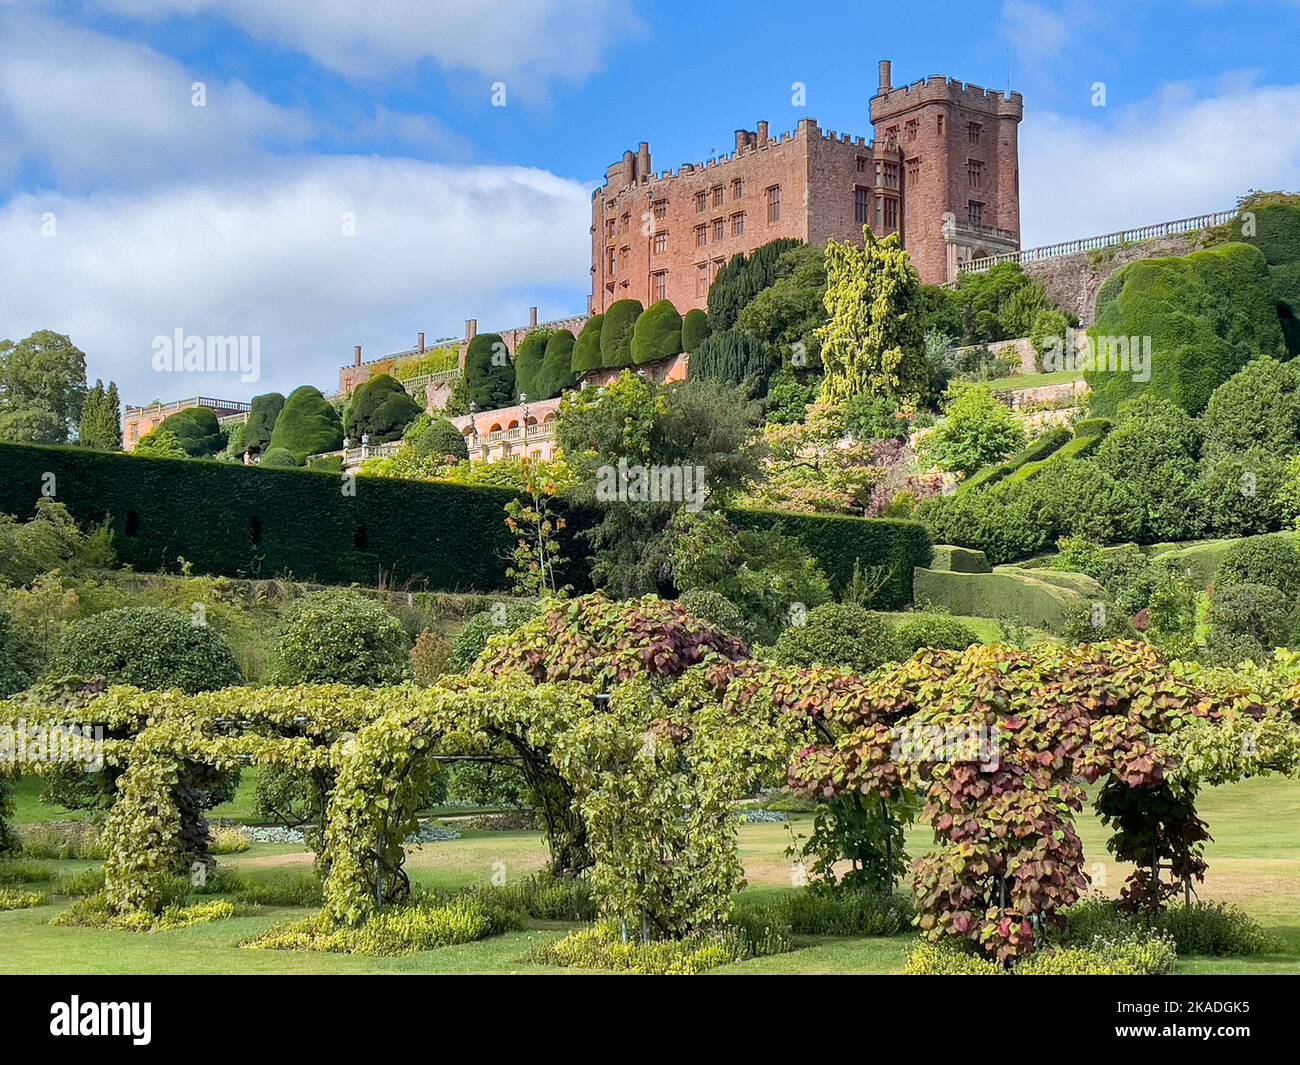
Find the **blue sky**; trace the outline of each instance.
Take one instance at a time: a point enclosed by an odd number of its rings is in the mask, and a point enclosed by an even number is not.
[[[129,402],[215,392],[240,396],[309,381],[328,388],[356,342],[372,357],[410,345],[421,328],[432,336],[457,334],[468,316],[488,327],[521,323],[534,302],[550,317],[582,310],[587,293],[588,197],[607,165],[645,138],[659,170],[730,150],[734,129],[764,118],[783,131],[808,114],[829,128],[864,134],[879,58],[892,58],[896,84],[934,73],[1025,93],[1021,178],[1025,244],[1042,243],[1227,207],[1247,188],[1300,187],[1300,2],[1219,2],[910,2],[890,25],[861,4],[636,0],[124,0],[0,0],[0,247],[0,336],[21,336],[40,326],[67,332],[87,351],[92,375],[118,378]],[[262,378],[255,385],[204,375],[160,375],[151,367],[151,338],[175,332],[259,335],[263,348]],[[202,82],[205,106],[193,107],[192,83]],[[806,104],[791,104],[794,83],[806,86]],[[492,106],[495,83],[504,84],[506,106]]]

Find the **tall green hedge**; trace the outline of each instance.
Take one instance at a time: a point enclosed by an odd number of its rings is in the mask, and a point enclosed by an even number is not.
[[[605,313],[600,336],[601,368],[623,368],[633,366],[632,340],[637,319],[642,315],[644,309],[639,300],[623,299],[613,303]]]
[[[576,384],[576,377],[571,367],[571,363],[576,341],[573,333],[565,328],[553,333],[547,341],[541,367],[534,384],[537,389],[537,399],[541,400],[553,398]]]
[[[539,383],[546,347],[551,335],[551,330],[532,330],[519,344],[515,353],[515,388],[516,396],[523,395],[534,401],[543,398],[539,393]]]
[[[693,353],[702,342],[711,334],[712,330],[707,313],[700,309],[691,309],[683,316],[682,331],[682,345],[684,351]]]
[[[653,304],[636,320],[632,341],[632,352],[634,364],[640,365],[656,362],[679,354],[682,350],[682,318],[670,300],[663,299]]]
[[[481,333],[476,335],[467,348],[464,378],[468,401],[485,410],[509,406],[515,399],[515,369],[503,337],[494,333]]]
[[[207,407],[200,406],[183,410],[166,418],[159,428],[172,434],[190,457],[205,457],[214,455],[224,447],[224,436],[214,411]]]
[[[339,475],[311,470],[270,470],[237,464],[144,458],[71,447],[48,447],[0,442],[0,512],[27,519],[53,473],[56,496],[80,522],[99,523],[111,516],[118,559],[142,571],[173,570],[182,557],[201,573],[257,577],[285,576],[334,584],[375,584],[378,580],[427,582],[429,590],[495,591],[507,587],[506,561],[515,542],[504,524],[504,505],[513,494],[500,489],[381,478],[357,478],[354,494],[344,493]],[[892,578],[878,604],[883,610],[910,602],[912,567],[927,563],[931,545],[924,526],[916,522],[737,510],[729,515],[736,524],[781,531],[802,541],[838,590],[851,582],[855,559],[865,566],[893,564]],[[581,534],[601,519],[597,510],[560,504],[567,520],[562,553],[573,559],[563,577],[580,591],[590,588],[588,546]]]
[[[1183,256],[1142,260],[1129,264],[1105,284],[1099,295],[1095,326],[1088,332],[1096,350],[1097,337],[1151,337],[1152,353],[1149,382],[1134,381],[1134,373],[1094,369],[1084,374],[1093,393],[1092,407],[1096,414],[1112,416],[1122,402],[1150,389],[1196,415],[1204,408],[1215,388],[1252,359],[1265,354],[1285,358],[1285,342],[1278,318],[1273,286],[1264,253],[1248,244],[1231,243]]]
[[[604,320],[604,314],[597,314],[588,319],[577,339],[571,356],[571,368],[574,375],[601,368],[601,348],[600,344]]]
[[[396,379],[387,374],[378,374],[365,382],[354,391],[343,418],[345,433],[356,442],[364,436],[368,436],[370,443],[377,444],[400,440],[408,427],[419,418],[422,408]]]
[[[244,430],[244,446],[255,451],[261,451],[268,447],[277,420],[285,405],[286,397],[277,391],[253,397],[249,414]]]
[[[291,393],[277,419],[269,444],[269,449],[283,448],[295,456],[299,464],[303,463],[308,455],[337,450],[343,443],[343,426],[338,414],[317,388],[305,384]]]

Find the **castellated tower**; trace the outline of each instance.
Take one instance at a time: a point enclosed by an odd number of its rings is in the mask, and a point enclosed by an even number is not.
[[[871,115],[878,139],[898,146],[903,158],[904,240],[923,279],[930,283],[955,279],[958,263],[1020,248],[1018,126],[1023,116],[1023,99],[1019,93],[1004,94],[936,75],[897,89],[891,85],[891,63],[882,61],[878,94],[871,99]]]
[[[894,90],[889,60],[880,63],[880,89],[871,102],[875,139],[822,130],[814,118],[802,118],[793,131],[773,134],[764,120],[753,130],[737,130],[732,154],[655,174],[646,141],[608,168],[604,184],[592,196],[592,313],[601,313],[618,299],[633,298],[646,305],[667,298],[681,311],[706,307],[708,287],[723,265],[738,253],[752,251],[774,239],[790,237],[821,245],[831,239],[861,244],[864,224],[880,237],[900,230],[924,281],[938,283],[954,278],[959,261],[1019,247],[1017,128],[1023,109],[1020,94],[1005,95],[937,76]]]

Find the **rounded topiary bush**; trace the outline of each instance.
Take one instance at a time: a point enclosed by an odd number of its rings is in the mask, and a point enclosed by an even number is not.
[[[408,442],[417,453],[423,456],[453,456],[463,460],[468,458],[468,449],[464,437],[449,420],[443,417],[436,417],[411,432],[407,437]]]
[[[536,399],[543,400],[556,397],[565,390],[573,387],[576,382],[572,366],[573,353],[576,345],[576,339],[571,331],[562,329],[553,333],[547,341],[541,368],[534,383],[537,392]]]
[[[1243,583],[1216,587],[1209,611],[1209,621],[1212,635],[1229,633],[1252,638],[1267,649],[1287,644],[1292,638],[1296,627],[1296,600],[1277,588],[1263,584]]]
[[[551,336],[551,331],[538,329],[531,332],[519,343],[515,353],[515,386],[517,395],[536,401],[544,398],[540,393],[540,379],[546,346]]]
[[[190,616],[159,608],[118,608],[75,621],[66,628],[54,651],[50,675],[102,676],[116,684],[132,685],[147,690],[179,689],[189,694],[243,684],[244,679],[229,643],[213,629]]]
[[[570,363],[571,373],[576,374],[601,368],[601,349],[600,345],[604,319],[604,314],[597,314],[589,318],[580,333],[571,352]]]
[[[807,614],[804,624],[788,627],[778,639],[773,656],[779,665],[790,667],[836,666],[866,673],[889,660],[892,648],[891,634],[887,625],[879,616],[859,607],[832,603],[819,606]]]
[[[711,589],[700,588],[688,591],[682,595],[679,601],[690,614],[712,625],[725,634],[746,640],[752,640],[751,628],[741,610],[722,594]]]
[[[688,311],[682,320],[682,351],[693,352],[711,334],[712,329],[706,312],[698,308]]]
[[[611,305],[605,313],[600,335],[601,368],[624,368],[633,365],[632,340],[637,320],[644,311],[640,301],[632,299],[621,299]]]
[[[679,354],[682,350],[682,318],[670,301],[664,299],[655,303],[638,318],[634,327],[632,341],[633,361],[638,365],[656,362]]]
[[[922,648],[953,650],[963,650],[981,641],[979,635],[968,626],[951,618],[922,616],[900,622],[894,626],[892,634],[894,658],[905,660]]]
[[[313,593],[292,604],[285,613],[272,673],[277,684],[338,683],[365,686],[378,686],[401,683],[411,677],[410,642],[400,622],[380,604],[357,592],[340,589]]]
[[[267,450],[260,458],[259,465],[270,468],[286,468],[297,467],[301,465],[296,456],[285,447],[275,447]]]
[[[214,455],[224,447],[225,439],[214,411],[207,407],[193,407],[181,411],[168,417],[160,426],[175,437],[187,454],[192,457],[205,457]]]
[[[342,446],[344,434],[342,422],[336,410],[315,386],[305,385],[294,390],[287,398],[283,408],[276,419],[269,443],[270,450],[285,449],[295,457],[297,464],[301,465],[309,455],[334,451]]]
[[[451,653],[447,668],[448,672],[463,673],[469,670],[480,656],[492,636],[512,632],[538,615],[537,603],[525,602],[501,602],[471,617],[453,639]]]
[[[1294,600],[1300,592],[1300,550],[1292,537],[1279,535],[1246,540],[1230,548],[1218,566],[1215,576],[1215,587],[1222,588],[1230,585],[1251,584],[1266,585],[1277,589]]]
[[[354,392],[345,414],[343,422],[346,434],[355,442],[367,435],[371,444],[391,442],[400,439],[405,431],[421,414],[421,407],[407,392],[401,383],[388,374],[378,374],[365,382]]]

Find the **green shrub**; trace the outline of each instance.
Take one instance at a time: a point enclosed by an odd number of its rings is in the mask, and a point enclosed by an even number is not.
[[[1052,308],[1047,308],[1038,311],[1034,318],[1030,335],[1033,346],[1040,358],[1052,347],[1054,341],[1060,341],[1063,345],[1070,329],[1070,321],[1063,311]]]
[[[546,870],[501,886],[472,888],[466,893],[472,898],[478,898],[488,903],[494,908],[509,911],[534,920],[583,922],[594,921],[598,914],[598,906],[589,880],[557,877]]]
[[[735,927],[709,932],[698,932],[677,940],[656,940],[644,943],[635,940],[624,943],[616,924],[604,922],[578,931],[559,940],[534,947],[523,959],[538,964],[649,975],[691,975],[754,956],[755,949],[745,929]],[[762,945],[768,948],[764,953],[776,953],[779,949],[789,949],[778,933]]]
[[[283,625],[275,651],[276,661],[273,671],[277,684],[335,683],[374,686],[402,683],[410,677],[409,642],[400,622],[377,602],[356,592],[341,589],[316,592],[292,603],[283,615]]]
[[[225,447],[225,438],[215,413],[211,408],[200,406],[180,411],[166,418],[159,427],[159,431],[171,433],[190,457],[209,457],[215,455]]]
[[[493,333],[479,333],[471,340],[467,348],[464,375],[467,402],[474,404],[481,410],[497,409],[512,404],[516,394],[514,365],[509,356],[508,348],[501,335]]]
[[[1215,389],[1200,420],[1207,455],[1245,451],[1256,446],[1279,453],[1295,451],[1300,440],[1300,367],[1293,362],[1279,362],[1269,356],[1253,360]]]
[[[998,966],[972,953],[959,950],[951,946],[922,940],[910,951],[902,971],[904,975],[934,976],[961,975],[1000,975],[1005,971]]]
[[[464,460],[468,459],[468,449],[465,438],[447,418],[439,416],[430,418],[414,428],[409,432],[406,439],[417,455],[425,457],[444,457],[449,456]]]
[[[419,634],[411,651],[412,674],[416,682],[424,686],[432,686],[442,676],[449,671],[452,651],[452,643],[446,636],[427,628]]]
[[[0,698],[5,698],[28,687],[32,679],[19,660],[27,657],[19,641],[14,635],[11,615],[0,607]]]
[[[0,911],[9,911],[36,907],[46,904],[48,900],[48,895],[42,892],[34,892],[0,887]]]
[[[1220,454],[1203,462],[1197,489],[1209,531],[1221,536],[1242,536],[1278,530],[1282,519],[1282,496],[1287,473],[1287,458],[1261,448],[1254,448],[1242,453]]]
[[[682,350],[693,353],[698,347],[712,332],[707,313],[700,309],[696,308],[690,310],[683,316],[682,327]]]
[[[247,882],[238,888],[237,897],[242,902],[266,906],[290,906],[313,907],[322,905],[323,898],[321,878],[311,872],[277,874],[274,878]]]
[[[295,468],[302,465],[296,455],[283,447],[275,447],[267,449],[261,456],[259,463],[262,467],[269,469],[276,468],[280,469],[287,468]]]
[[[1030,954],[1009,970],[947,944],[939,944],[922,941],[912,951],[903,970],[905,975],[1128,975],[1164,975],[1170,973],[1177,955],[1171,939],[1159,934],[1130,933],[1127,937],[1110,940],[1098,939],[1085,946],[1050,948]]]
[[[1288,644],[1294,634],[1296,625],[1296,600],[1271,585],[1242,583],[1216,587],[1209,611],[1209,622],[1212,632],[1217,631],[1250,637],[1266,648]]]
[[[1095,345],[1097,337],[1152,337],[1152,356],[1149,382],[1134,381],[1134,374],[1095,369],[1084,374],[1093,392],[1092,409],[1103,416],[1115,412],[1123,401],[1149,389],[1196,415],[1205,407],[1215,389],[1254,357],[1283,355],[1285,347],[1267,262],[1262,252],[1245,244],[1228,244],[1180,257],[1146,259],[1130,263],[1109,281],[1098,296],[1095,323],[1089,334]]]
[[[1195,902],[1191,906],[1173,905],[1152,914],[1132,914],[1121,912],[1112,900],[1094,897],[1080,902],[1067,911],[1066,943],[1085,944],[1098,940],[1116,941],[1136,935],[1157,933],[1172,940],[1179,955],[1241,956],[1266,953],[1279,949],[1276,939],[1265,931],[1258,922],[1238,906],[1221,902]]]
[[[358,442],[366,435],[372,445],[401,439],[405,431],[421,414],[421,407],[395,378],[387,374],[377,374],[360,385],[353,393],[346,409],[343,422],[346,435],[354,442]]]
[[[933,552],[927,567],[935,570],[974,573],[983,573],[992,572],[987,558],[982,551],[940,544],[933,547]]]
[[[103,891],[105,886],[105,876],[102,866],[60,876],[50,887],[51,894],[76,898],[80,898],[97,894]]]
[[[777,368],[777,364],[767,347],[760,341],[737,329],[711,333],[692,352],[688,374],[692,380],[713,380],[745,386],[751,395],[766,395],[770,377]]]
[[[640,301],[632,299],[621,299],[612,304],[605,312],[600,334],[601,368],[625,368],[633,365],[632,341],[636,323],[644,309]]]
[[[80,860],[103,860],[106,853],[98,828],[93,822],[45,822],[24,827],[19,830],[22,854],[29,859]]]
[[[605,315],[597,314],[589,318],[576,340],[571,356],[571,371],[575,376],[585,372],[601,369],[601,337]]]
[[[29,860],[0,860],[0,885],[7,886],[19,884],[45,883],[54,879],[54,871],[47,866]]]
[[[950,389],[945,419],[920,445],[926,460],[944,469],[969,474],[987,464],[999,461],[1026,446],[1026,437],[1022,424],[1008,407],[1000,401],[984,386],[962,384]]]
[[[57,643],[52,660],[52,675],[105,676],[111,683],[132,685],[149,691],[176,688],[191,693],[238,685],[244,680],[230,644],[212,628],[178,612],[154,608],[118,608],[69,623]]]
[[[680,601],[685,609],[693,615],[729,635],[746,640],[752,639],[751,628],[740,609],[723,595],[710,589],[691,589],[683,594]]]
[[[302,465],[309,455],[335,451],[342,447],[344,434],[342,422],[334,408],[314,386],[304,385],[294,390],[288,397],[276,421],[269,443],[270,449],[285,449],[295,457],[297,465]]]
[[[537,329],[528,333],[518,345],[515,354],[515,390],[517,396],[525,396],[534,401],[542,399],[538,383],[542,370],[546,347],[551,335],[549,330]]]
[[[862,392],[853,396],[841,407],[840,414],[844,430],[857,440],[869,443],[874,441],[891,439],[902,440],[908,436],[909,422],[900,416],[900,409],[897,399],[887,394]]]
[[[637,365],[652,363],[677,355],[682,351],[682,317],[671,302],[665,299],[653,304],[638,317],[633,330],[632,343],[633,362]]]
[[[967,491],[987,486],[1009,476],[1031,463],[1041,463],[1063,447],[1071,438],[1071,432],[1060,426],[1052,426],[1033,442],[1004,461],[988,465],[979,470],[959,485],[958,491]]]
[[[858,607],[829,603],[809,611],[803,624],[794,623],[779,636],[772,658],[783,667],[807,668],[814,666],[838,666],[858,672],[868,672],[889,660],[891,647],[889,627],[878,615]]]
[[[286,403],[285,396],[277,392],[253,396],[247,421],[244,426],[243,439],[243,446],[256,452],[264,451],[269,445],[276,422]]]
[[[448,668],[450,672],[464,673],[472,666],[486,647],[491,636],[514,631],[522,625],[538,616],[539,610],[537,603],[529,601],[519,602],[501,602],[473,616],[454,637]]]
[[[892,633],[893,655],[902,661],[909,658],[921,648],[961,650],[981,642],[979,635],[968,626],[952,618],[936,615],[926,615],[903,621],[894,625]]]
[[[772,911],[776,924],[787,926],[792,934],[803,936],[884,936],[900,934],[910,928],[914,913],[910,897],[899,894],[887,894],[850,887],[825,889],[804,889],[784,893],[774,902],[747,907],[756,912]]]
[[[1293,600],[1300,596],[1300,551],[1293,536],[1280,535],[1247,539],[1230,547],[1224,555],[1217,568],[1214,580],[1217,589],[1236,584],[1250,584],[1267,585],[1277,589]]]
[[[1060,634],[1064,633],[1081,618],[1089,615],[1094,602],[1105,600],[1105,592],[1092,581],[1087,594],[1049,581],[1035,571],[1003,570],[986,574],[959,573],[920,569],[915,574],[915,592],[917,605],[966,616],[1013,619],[1022,624]]]
[[[569,329],[561,329],[551,334],[546,344],[541,367],[534,382],[536,394],[529,392],[530,397],[540,400],[550,399],[575,386],[577,380],[571,363],[577,340]]]
[[[792,238],[781,238],[769,242],[749,254],[740,253],[732,257],[719,272],[710,287],[708,297],[708,313],[710,324],[715,331],[730,329],[735,326],[742,311],[761,292],[774,284],[778,276],[778,268],[785,253],[799,247],[801,242]]]

